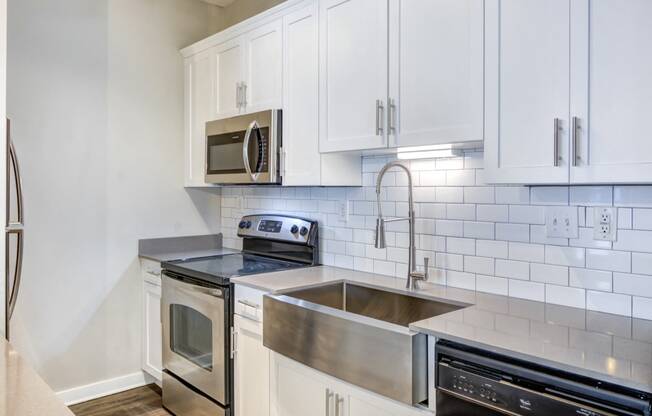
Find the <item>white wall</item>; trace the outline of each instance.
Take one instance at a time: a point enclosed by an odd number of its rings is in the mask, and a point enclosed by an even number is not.
[[[430,258],[432,282],[469,289],[647,319],[652,318],[652,186],[516,187],[485,185],[483,178],[483,152],[469,152],[463,157],[444,159],[406,161],[413,173],[417,239],[417,262],[420,267],[425,256]],[[226,246],[238,247],[241,242],[235,233],[238,220],[244,214],[262,212],[296,213],[320,220],[321,256],[324,264],[406,278],[407,269],[407,223],[388,223],[387,249],[377,250],[373,245],[376,205],[375,185],[378,171],[391,157],[365,157],[363,161],[363,188],[225,188],[222,192],[222,222]],[[580,227],[578,239],[547,238],[545,231],[545,208],[549,206],[577,206]],[[383,214],[389,216],[407,216],[407,190],[405,173],[390,171],[383,180]],[[594,206],[613,206],[618,208],[618,242],[593,241],[593,210]],[[341,223],[337,215],[336,201],[347,199],[351,205],[348,223]]]
[[[210,233],[219,230],[219,194],[183,190],[183,64],[178,50],[216,31],[216,9],[196,0],[54,0],[9,0],[9,29],[8,108],[23,169],[27,227],[23,286],[13,325],[13,342],[54,389],[59,391],[135,372],[140,369],[140,278],[137,259],[137,239],[142,238]]]

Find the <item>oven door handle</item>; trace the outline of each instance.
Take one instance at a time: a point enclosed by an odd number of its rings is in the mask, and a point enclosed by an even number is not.
[[[246,172],[248,173],[252,180],[252,182],[257,182],[259,174],[258,171],[254,173],[251,169],[250,165],[249,152],[249,144],[252,132],[255,130],[259,129],[259,125],[256,120],[251,122],[246,131],[243,143],[243,159]]]
[[[178,279],[171,276],[164,272],[165,277],[169,279],[172,283],[175,288],[189,293],[199,293],[213,297],[218,298],[224,299],[224,290],[217,288],[210,288],[196,285],[188,283]]]

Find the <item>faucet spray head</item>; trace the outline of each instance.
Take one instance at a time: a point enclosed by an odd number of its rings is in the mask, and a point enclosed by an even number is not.
[[[375,246],[378,249],[382,249],[386,248],[385,222],[384,218],[378,217],[376,220]]]

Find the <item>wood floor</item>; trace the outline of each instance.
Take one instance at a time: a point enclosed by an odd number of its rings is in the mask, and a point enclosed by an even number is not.
[[[71,406],[70,409],[76,416],[170,416],[170,413],[163,409],[161,402],[161,391],[159,387],[154,384],[153,384],[90,401]]]

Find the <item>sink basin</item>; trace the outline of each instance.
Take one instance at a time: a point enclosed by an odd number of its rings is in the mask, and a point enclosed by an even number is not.
[[[334,284],[294,291],[287,294],[288,296],[321,305],[399,325],[405,327],[412,323],[425,319],[460,309],[462,306],[426,299],[348,283],[341,282]]]
[[[268,295],[264,296],[263,344],[272,350],[325,373],[395,400],[412,405],[427,400],[427,336],[409,330],[409,324],[421,320],[460,309],[469,305],[447,303],[348,282],[338,282],[315,287],[288,291],[278,295]]]

